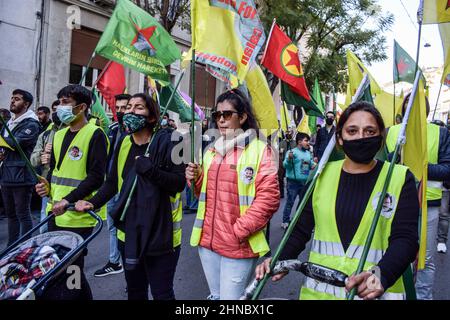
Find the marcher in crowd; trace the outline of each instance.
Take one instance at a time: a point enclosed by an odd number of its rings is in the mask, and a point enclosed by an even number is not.
[[[202,166],[190,163],[186,171],[186,180],[195,182],[195,191],[199,199],[197,216],[191,238],[191,245],[199,247],[199,254],[210,292],[208,299],[218,300],[238,299],[242,294],[252,274],[258,258],[266,254],[269,250],[264,233],[266,225],[279,206],[279,194],[277,174],[278,165],[274,160],[278,155],[268,146],[257,137],[258,125],[248,98],[235,89],[226,92],[218,97],[215,111],[212,116],[222,136],[215,142],[214,146],[205,153]]]
[[[41,133],[47,130],[47,129],[51,124],[52,123],[51,116],[50,108],[49,108],[46,106],[40,106],[37,110],[37,116],[41,125]]]
[[[12,148],[0,148],[0,185],[2,192],[3,203],[8,219],[8,246],[26,233],[32,228],[32,224],[30,207],[32,192],[32,187],[36,183],[35,178],[27,166],[12,138],[8,133],[6,128],[2,128],[1,135],[6,143]],[[29,159],[39,134],[40,126],[37,116],[30,108],[33,102],[33,96],[28,91],[17,89],[13,91],[11,99],[10,110],[13,115],[11,119],[7,122],[7,126],[24,152],[26,157]]]
[[[450,135],[447,129],[434,124],[428,123],[427,130],[428,141],[427,145],[428,149],[428,171],[427,194],[427,244],[425,262],[425,268],[417,271],[416,290],[417,298],[421,300],[433,300],[433,294],[434,278],[435,272],[434,255],[437,244],[438,223],[439,217],[439,210],[441,205],[442,197],[443,182],[450,179]],[[396,143],[401,126],[400,124],[389,128],[387,139],[388,152],[394,152]],[[410,94],[405,96],[402,106],[402,115],[406,114],[405,113]],[[426,99],[426,112],[428,117],[430,109],[428,99]]]
[[[380,113],[373,105],[365,102],[357,102],[350,105],[343,113],[336,128],[336,140],[345,153],[345,160],[329,162],[318,180],[313,193],[298,221],[293,232],[280,256],[280,260],[295,259],[304,250],[314,231],[309,261],[340,271],[350,276],[345,289],[320,282],[306,276],[299,299],[346,299],[346,291],[356,288],[357,297],[364,299],[405,299],[405,290],[402,275],[415,259],[418,249],[418,228],[419,206],[414,177],[405,166],[395,165],[392,179],[387,191],[390,201],[384,205],[362,273],[354,275],[359,263],[388,170],[390,163],[373,159],[383,145],[385,126]],[[256,268],[256,278],[260,279],[268,272],[271,259],[268,258]],[[286,272],[272,277],[275,282],[284,277]]]
[[[330,140],[335,133],[335,129],[336,129],[334,125],[335,117],[334,113],[331,111],[327,111],[325,121],[326,125],[318,130],[314,147],[314,154],[316,164],[320,160]]]
[[[297,147],[288,151],[283,161],[283,166],[286,170],[287,184],[287,192],[288,196],[283,213],[283,220],[281,227],[286,230],[289,225],[292,208],[298,195],[300,201],[302,201],[305,187],[308,178],[311,170],[313,170],[316,165],[313,159],[313,156],[310,150],[309,137],[306,133],[300,132],[296,136],[296,141]]]
[[[149,95],[141,93],[132,96],[128,103],[123,122],[129,135],[122,138],[114,152],[112,166],[106,180],[96,195],[87,201],[79,201],[75,208],[80,211],[100,208],[118,193],[121,194],[111,215],[118,230],[117,234],[119,249],[123,260],[129,300],[147,300],[149,285],[154,300],[175,300],[173,281],[180,253],[181,241],[181,225],[182,213],[181,192],[185,186],[184,172],[186,167],[182,164],[176,166],[171,159],[171,153],[175,143],[171,141],[172,129],[166,128],[154,132],[154,127],[160,120],[159,106]],[[133,194],[123,222],[120,221],[135,178],[137,180],[136,189]],[[153,140],[147,157],[146,151],[152,137]]]
[[[47,128],[46,130],[39,135],[38,139],[30,158],[31,164],[35,167],[37,172],[43,177],[47,177],[50,170],[50,162],[52,150],[54,136],[57,131],[63,127],[65,127],[65,125],[61,123],[57,115],[56,109],[59,104],[59,100],[55,100],[52,104],[52,112],[51,117],[53,121]],[[42,202],[40,220],[42,221],[47,215],[47,211],[48,197],[43,197]],[[47,231],[47,225],[43,225],[40,230],[42,234]]]

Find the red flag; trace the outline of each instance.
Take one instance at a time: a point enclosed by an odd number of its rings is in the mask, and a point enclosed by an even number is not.
[[[101,76],[97,83],[97,87],[111,109],[114,119],[117,121],[115,106],[115,96],[123,93],[126,87],[124,66],[114,61],[110,61],[107,65],[105,70]]]
[[[289,85],[293,91],[304,98],[309,101],[311,99],[308,92],[305,81],[302,68],[298,54],[298,48],[284,32],[280,29],[276,23],[274,23],[269,38],[265,53],[261,62],[264,66],[268,69],[276,76]]]

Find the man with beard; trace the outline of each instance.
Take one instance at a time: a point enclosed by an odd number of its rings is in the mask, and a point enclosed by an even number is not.
[[[8,219],[8,246],[14,242],[30,230],[32,226],[30,207],[32,192],[32,186],[36,183],[35,178],[26,166],[26,162],[18,151],[14,141],[5,128],[2,128],[1,134],[7,144],[11,146],[15,151],[3,148],[0,154],[0,162],[2,162],[0,170],[0,184],[2,191],[2,195],[4,206]],[[13,115],[11,119],[7,122],[7,126],[26,155],[29,158],[39,135],[40,125],[37,117],[33,111],[29,109],[33,102],[33,96],[28,91],[17,89],[13,91],[11,99],[10,110]]]

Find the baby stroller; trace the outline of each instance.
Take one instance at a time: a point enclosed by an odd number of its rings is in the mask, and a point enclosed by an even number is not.
[[[15,259],[19,256],[25,256],[31,252],[37,255],[42,254],[47,258],[44,263],[37,262],[31,272],[28,272],[28,277],[22,278],[31,280],[19,288],[19,293],[18,297],[12,293],[9,296],[5,294],[7,290],[1,290],[1,288],[6,288],[5,283],[0,283],[0,294],[3,294],[3,299],[32,300],[51,300],[55,299],[68,300],[79,299],[79,293],[88,291],[91,296],[89,285],[82,270],[78,273],[80,279],[75,280],[75,288],[68,287],[68,279],[72,273],[76,273],[76,269],[71,270],[67,269],[83,254],[89,244],[100,232],[103,226],[103,221],[97,214],[92,211],[87,211],[97,222],[96,226],[92,234],[85,240],[79,235],[75,233],[67,231],[61,231],[49,232],[35,236],[25,241],[25,239],[51,220],[55,216],[52,212],[42,221],[10,246],[0,253],[0,262],[11,261]],[[17,283],[17,278],[11,277],[11,279],[4,277],[2,270],[15,271],[23,266],[18,265],[8,269],[5,267],[0,270],[0,275],[3,281],[5,280]],[[84,288],[77,288],[77,283],[81,283]],[[35,273],[40,275],[34,278]],[[46,267],[44,272],[43,264]]]

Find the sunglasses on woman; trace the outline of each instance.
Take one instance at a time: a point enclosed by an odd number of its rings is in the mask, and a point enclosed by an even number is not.
[[[234,113],[239,114],[239,112],[228,110],[224,111],[216,111],[212,112],[212,117],[215,121],[219,121],[222,116],[223,116],[224,120],[230,120],[232,116]]]

